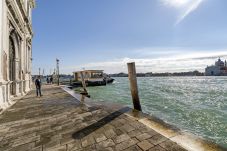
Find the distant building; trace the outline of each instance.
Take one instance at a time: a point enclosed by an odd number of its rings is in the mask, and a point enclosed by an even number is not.
[[[73,72],[75,82],[76,81],[82,81],[81,74],[82,73],[83,73],[83,77],[85,81],[103,81],[103,74],[104,76],[103,70],[85,70],[81,71]]]
[[[33,35],[32,26],[32,10],[35,5],[35,0],[0,0],[0,111],[5,109],[11,105],[16,98],[25,95],[31,88],[31,72],[32,50],[32,39]]]
[[[215,65],[209,66],[206,67],[205,71],[205,75],[208,76],[227,76],[227,63],[225,59],[225,62],[223,61],[219,58],[218,61],[215,62]]]

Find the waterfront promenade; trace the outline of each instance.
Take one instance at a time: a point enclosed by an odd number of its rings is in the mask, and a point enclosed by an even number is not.
[[[119,150],[136,151],[146,150],[153,151],[186,151],[181,147],[168,138],[155,131],[141,122],[136,118],[133,117],[133,112],[130,108],[116,105],[111,106],[103,104],[99,104],[82,102],[72,96],[61,88],[56,86],[47,85],[43,87],[43,97],[40,98],[35,96],[35,90],[31,91],[28,95],[19,100],[10,108],[2,114],[0,116],[0,151],[83,151],[95,150],[104,151],[121,151]],[[176,133],[172,133],[170,137],[174,137]]]

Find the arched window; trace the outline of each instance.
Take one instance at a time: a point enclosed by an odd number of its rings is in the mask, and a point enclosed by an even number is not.
[[[15,54],[16,56],[15,51],[15,45],[12,37],[10,35],[9,42],[9,80],[11,81],[15,80],[15,73],[14,75],[15,69]]]
[[[15,44],[13,39],[10,35],[9,40],[9,80],[11,81],[15,81],[16,77],[15,72],[16,69],[15,64],[16,66],[15,59],[16,55],[15,50]],[[15,94],[15,85],[13,82],[10,86],[10,94],[13,95]]]

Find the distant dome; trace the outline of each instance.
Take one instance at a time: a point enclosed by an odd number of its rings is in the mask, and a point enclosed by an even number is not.
[[[222,61],[219,57],[218,61],[215,62],[215,66],[219,66],[223,67],[225,65],[224,61]]]

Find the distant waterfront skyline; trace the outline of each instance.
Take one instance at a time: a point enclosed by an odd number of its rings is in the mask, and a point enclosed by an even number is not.
[[[153,0],[155,1],[145,0],[140,1],[134,0],[112,0],[108,1],[100,0],[93,1],[83,0],[68,0],[67,2],[50,0],[47,1],[37,0],[37,7],[34,11],[33,22],[34,33],[33,50],[33,74],[37,74],[39,67],[47,73],[54,71],[56,58],[60,59],[60,72],[70,74],[74,71],[85,69],[102,69],[109,73],[127,72],[127,62],[135,61],[137,66],[137,72],[180,72],[197,70],[204,73],[206,65],[212,65],[220,56],[223,60],[227,59],[227,45],[226,41],[227,37],[227,19],[225,16],[227,9],[223,6],[227,6],[227,1],[223,0]]]

